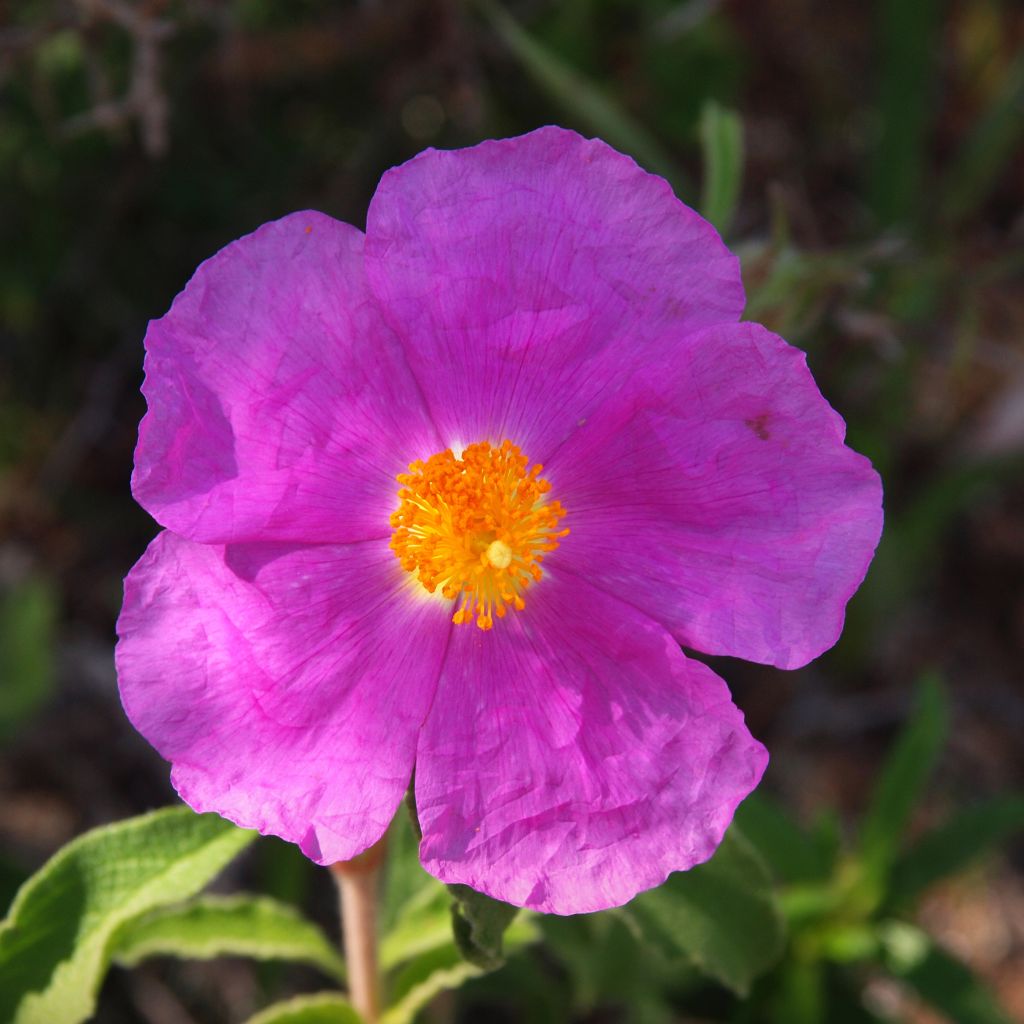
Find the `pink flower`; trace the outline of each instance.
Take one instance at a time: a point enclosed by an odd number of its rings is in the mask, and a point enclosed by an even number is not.
[[[146,399],[133,479],[134,495],[165,528],[127,578],[117,657],[123,703],[132,722],[172,764],[172,783],[191,806],[293,841],[320,864],[353,857],[383,834],[414,772],[423,864],[432,874],[535,909],[568,914],[613,906],[710,856],[767,762],[720,679],[679,645],[794,669],[837,641],[846,603],[864,576],[881,529],[880,484],[868,461],[843,445],[844,423],[817,391],[801,353],[758,325],[737,322],[745,302],[737,264],[710,225],[676,199],[667,185],[600,142],[551,128],[457,152],[428,151],[385,175],[370,206],[366,233],[310,211],[267,224],[209,259],[146,337]]]

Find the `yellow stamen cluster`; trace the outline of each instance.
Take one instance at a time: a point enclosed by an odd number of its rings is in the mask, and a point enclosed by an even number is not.
[[[541,563],[545,553],[554,550],[569,529],[558,530],[558,522],[566,513],[559,503],[544,500],[551,484],[539,477],[540,464],[527,469],[528,459],[507,439],[497,448],[486,442],[471,444],[458,459],[450,449],[409,465],[410,472],[398,475],[400,504],[389,520],[394,531],[390,545],[405,570],[415,575],[429,593],[437,591],[458,604],[451,620],[458,625],[474,621],[480,629],[487,630],[512,607],[521,611],[525,605],[523,594],[531,582],[542,579]]]

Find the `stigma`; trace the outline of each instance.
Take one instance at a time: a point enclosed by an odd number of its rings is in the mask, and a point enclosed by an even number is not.
[[[539,476],[543,466],[533,464],[507,439],[497,448],[484,441],[469,445],[457,459],[450,448],[409,465],[409,472],[397,475],[399,506],[390,518],[393,533],[390,545],[405,570],[414,576],[428,593],[438,592],[455,603],[454,624],[475,623],[480,630],[488,630],[511,609],[523,610],[527,588],[542,579],[541,562],[569,531],[558,526],[566,511],[558,501],[549,501],[550,484]]]

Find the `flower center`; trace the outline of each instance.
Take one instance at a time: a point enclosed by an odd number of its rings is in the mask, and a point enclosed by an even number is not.
[[[507,439],[497,448],[484,441],[468,446],[458,459],[450,449],[409,465],[409,472],[398,475],[400,504],[389,520],[394,531],[390,545],[405,570],[415,575],[427,592],[439,592],[459,605],[451,620],[458,625],[474,621],[481,630],[491,629],[494,615],[502,619],[510,606],[520,611],[526,606],[523,595],[531,582],[541,580],[544,553],[554,550],[569,529],[558,530],[558,522],[566,513],[558,501],[546,502],[550,484],[538,475],[543,466],[527,468],[528,459]]]

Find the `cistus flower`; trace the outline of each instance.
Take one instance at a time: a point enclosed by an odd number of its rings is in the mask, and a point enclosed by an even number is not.
[[[319,864],[351,858],[382,836],[413,777],[424,867],[434,875],[534,909],[567,914],[615,906],[712,854],[740,802],[760,780],[767,759],[717,675],[680,646],[794,669],[828,649],[840,634],[846,603],[864,576],[881,529],[880,482],[867,460],[844,446],[844,424],[817,390],[801,353],[759,325],[738,322],[745,301],[737,263],[709,224],[675,198],[667,184],[601,142],[551,128],[454,152],[427,151],[384,176],[369,208],[366,232],[309,211],[262,226],[207,260],[146,337],[146,416],[141,425],[132,489],[163,528],[126,580],[117,662],[124,708],[133,723],[173,766],[172,783],[191,806],[292,841]]]

